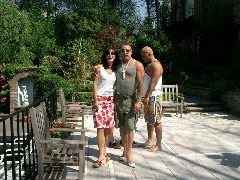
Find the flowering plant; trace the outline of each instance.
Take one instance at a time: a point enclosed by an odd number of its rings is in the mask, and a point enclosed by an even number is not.
[[[9,93],[7,80],[6,80],[5,76],[1,75],[0,76],[0,109],[4,112],[8,111],[7,110],[8,98]]]
[[[68,138],[71,134],[73,132],[62,132],[64,131],[57,132],[56,129],[53,128],[69,128],[74,129],[74,127],[72,123],[65,123],[61,121],[57,120],[54,120],[52,124],[52,128],[50,130],[51,137],[55,138],[59,138],[63,139],[64,138]]]

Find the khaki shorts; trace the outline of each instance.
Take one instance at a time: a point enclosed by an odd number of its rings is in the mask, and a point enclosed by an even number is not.
[[[138,119],[137,114],[134,110],[134,106],[136,102],[136,96],[126,97],[118,95],[114,97],[115,103],[115,127],[118,128],[125,128],[131,131],[136,130],[136,124]]]

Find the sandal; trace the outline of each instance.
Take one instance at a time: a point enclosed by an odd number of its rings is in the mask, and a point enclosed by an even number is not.
[[[112,159],[107,155],[105,155],[106,159],[106,162],[110,161]]]
[[[127,162],[127,161],[126,157],[122,156],[120,156],[119,159],[121,161]]]
[[[104,162],[104,159],[100,161],[98,160],[94,162],[93,167],[98,168],[106,164],[106,162]],[[105,160],[106,160],[106,159],[105,158]]]
[[[128,166],[132,168],[136,168],[136,164],[134,163],[128,163]]]

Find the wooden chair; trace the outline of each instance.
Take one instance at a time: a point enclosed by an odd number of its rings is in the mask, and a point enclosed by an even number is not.
[[[34,138],[36,146],[37,153],[38,175],[38,179],[42,180],[44,173],[44,164],[53,164],[55,163],[60,164],[75,165],[79,166],[79,171],[78,173],[79,179],[83,179],[83,175],[85,168],[85,146],[87,142],[85,140],[85,132],[89,131],[86,129],[55,128],[56,131],[77,132],[81,132],[81,140],[68,140],[51,138],[49,130],[49,118],[48,120],[45,104],[43,101],[39,106],[31,108],[30,111],[31,123],[32,123]]]
[[[84,128],[84,114],[85,116],[87,109],[88,111],[91,110],[92,112],[92,108],[89,106],[85,105],[85,103],[83,102],[72,102],[66,101],[63,89],[61,89],[63,88],[59,89],[59,98],[61,107],[62,117],[62,121],[66,122],[67,123],[72,123],[83,128]],[[85,113],[82,113],[83,112]]]
[[[59,94],[60,102],[61,106],[67,106],[65,105],[72,106],[78,106],[85,105],[85,102],[81,102],[71,101],[66,101],[63,89],[61,87],[59,90]]]
[[[178,86],[177,84],[175,85],[162,85],[162,107],[175,107],[176,109],[176,114],[178,114],[179,110],[179,106],[180,108],[181,118],[183,113],[184,98],[181,96],[179,96],[178,90]]]
[[[70,102],[66,101],[64,93],[62,88],[60,89],[59,90],[59,102],[60,100],[61,109],[62,121],[70,123],[78,123],[78,127],[79,126],[82,126],[80,127],[84,128],[84,124],[80,124],[79,123],[79,122],[83,122],[84,123],[84,116],[80,113],[83,111],[82,108],[84,106],[84,102]]]

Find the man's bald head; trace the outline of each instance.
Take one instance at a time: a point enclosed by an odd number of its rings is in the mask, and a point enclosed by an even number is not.
[[[142,53],[152,54],[151,55],[153,54],[153,50],[148,46],[146,46],[142,48]]]
[[[142,59],[143,59],[145,63],[149,63],[153,58],[154,60],[153,50],[148,46],[146,46],[142,48],[141,53]]]

